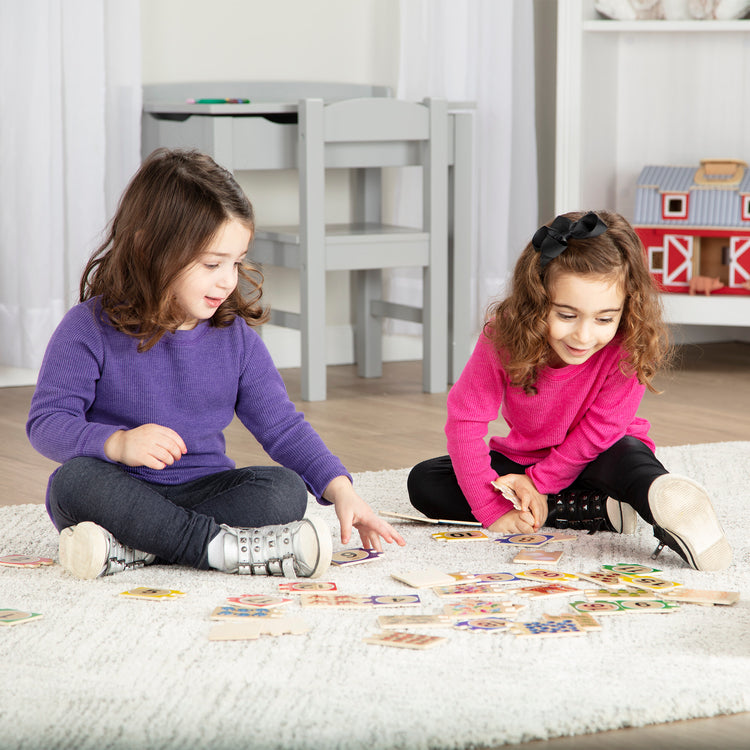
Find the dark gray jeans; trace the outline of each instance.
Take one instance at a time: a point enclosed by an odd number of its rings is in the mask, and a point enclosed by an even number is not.
[[[160,485],[137,479],[126,472],[122,466],[92,458],[78,457],[63,464],[50,479],[48,495],[48,511],[57,530],[85,521],[93,521],[107,530],[122,544],[157,556],[161,562],[189,565],[196,568],[207,569],[207,545],[220,531],[219,524],[243,527],[283,524],[302,519],[307,503],[307,490],[301,478],[291,470],[276,466],[249,467],[219,472],[179,485]]]

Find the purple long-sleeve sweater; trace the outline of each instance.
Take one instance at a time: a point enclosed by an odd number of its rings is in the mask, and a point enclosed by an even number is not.
[[[123,467],[135,477],[161,484],[179,484],[236,466],[226,454],[223,431],[236,414],[274,461],[298,473],[318,501],[330,481],[339,475],[350,476],[339,459],[328,450],[320,437],[290,401],[283,382],[258,334],[239,318],[226,328],[212,327],[206,321],[189,330],[168,333],[149,351],[138,353],[136,340],[101,320],[97,299],[72,307],[51,337],[41,368],[27,423],[27,434],[34,448],[47,457],[61,463],[80,455],[106,460],[103,445],[112,433],[150,423],[171,427],[183,438],[188,451],[179,461],[159,471],[144,467]]]

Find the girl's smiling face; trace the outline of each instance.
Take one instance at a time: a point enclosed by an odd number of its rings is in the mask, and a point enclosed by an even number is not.
[[[185,315],[183,323],[179,326],[179,330],[188,330],[193,328],[201,321],[209,319],[235,288],[238,282],[238,270],[246,255],[251,238],[251,230],[237,220],[231,219],[222,225],[199,259],[180,274],[172,286],[172,293]]]
[[[616,335],[624,307],[625,297],[621,282],[617,276],[585,276],[569,273],[562,273],[551,281],[550,288],[551,307],[548,317],[548,342],[552,350],[549,364],[553,367],[582,364],[611,341]]]

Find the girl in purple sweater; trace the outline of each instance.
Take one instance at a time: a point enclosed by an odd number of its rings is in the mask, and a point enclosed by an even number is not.
[[[629,223],[619,214],[598,212],[564,214],[538,230],[517,261],[510,295],[491,309],[488,322],[465,369],[449,394],[446,430],[448,455],[420,463],[410,473],[408,486],[411,503],[428,517],[479,521],[492,532],[531,533],[544,525],[634,533],[637,514],[652,525],[661,550],[666,544],[697,570],[720,570],[731,564],[731,550],[705,490],[690,479],[669,474],[654,454],[647,421],[635,415],[646,387],[654,391],[651,380],[668,355],[667,336],[657,291],[646,265],[642,244]],[[489,425],[500,413],[508,425],[508,435],[485,440]]]
[[[381,539],[403,545],[403,539],[369,507],[353,488],[350,475],[294,406],[264,344],[253,328],[267,319],[267,311],[260,305],[262,277],[245,260],[254,230],[253,208],[232,176],[210,158],[197,152],[159,150],[146,160],[125,191],[106,238],[87,264],[81,280],[80,303],[67,313],[49,342],[32,402],[27,427],[29,439],[38,452],[62,464],[49,478],[47,509],[60,535],[60,563],[79,578],[92,578],[156,561],[241,573],[315,577],[326,571],[331,559],[331,532],[323,522],[304,518],[308,490],[323,504],[333,504],[340,523],[342,544],[348,543],[354,526],[364,546],[381,550]],[[237,468],[226,454],[223,431],[236,415],[280,466]]]

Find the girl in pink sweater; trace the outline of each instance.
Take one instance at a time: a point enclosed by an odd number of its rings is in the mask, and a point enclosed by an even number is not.
[[[720,570],[730,565],[732,553],[705,490],[692,480],[670,474],[655,457],[648,422],[636,415],[643,394],[669,353],[658,292],[646,266],[643,246],[629,223],[621,215],[604,211],[565,214],[538,230],[517,261],[510,295],[494,306],[469,362],[449,394],[446,430],[448,455],[422,462],[411,471],[408,484],[411,503],[428,517],[459,520],[478,520],[489,530],[501,533],[530,533],[544,526],[634,533],[637,514],[653,526],[661,550],[666,544],[697,570]],[[489,425],[500,413],[508,426],[508,434],[485,441]]]

